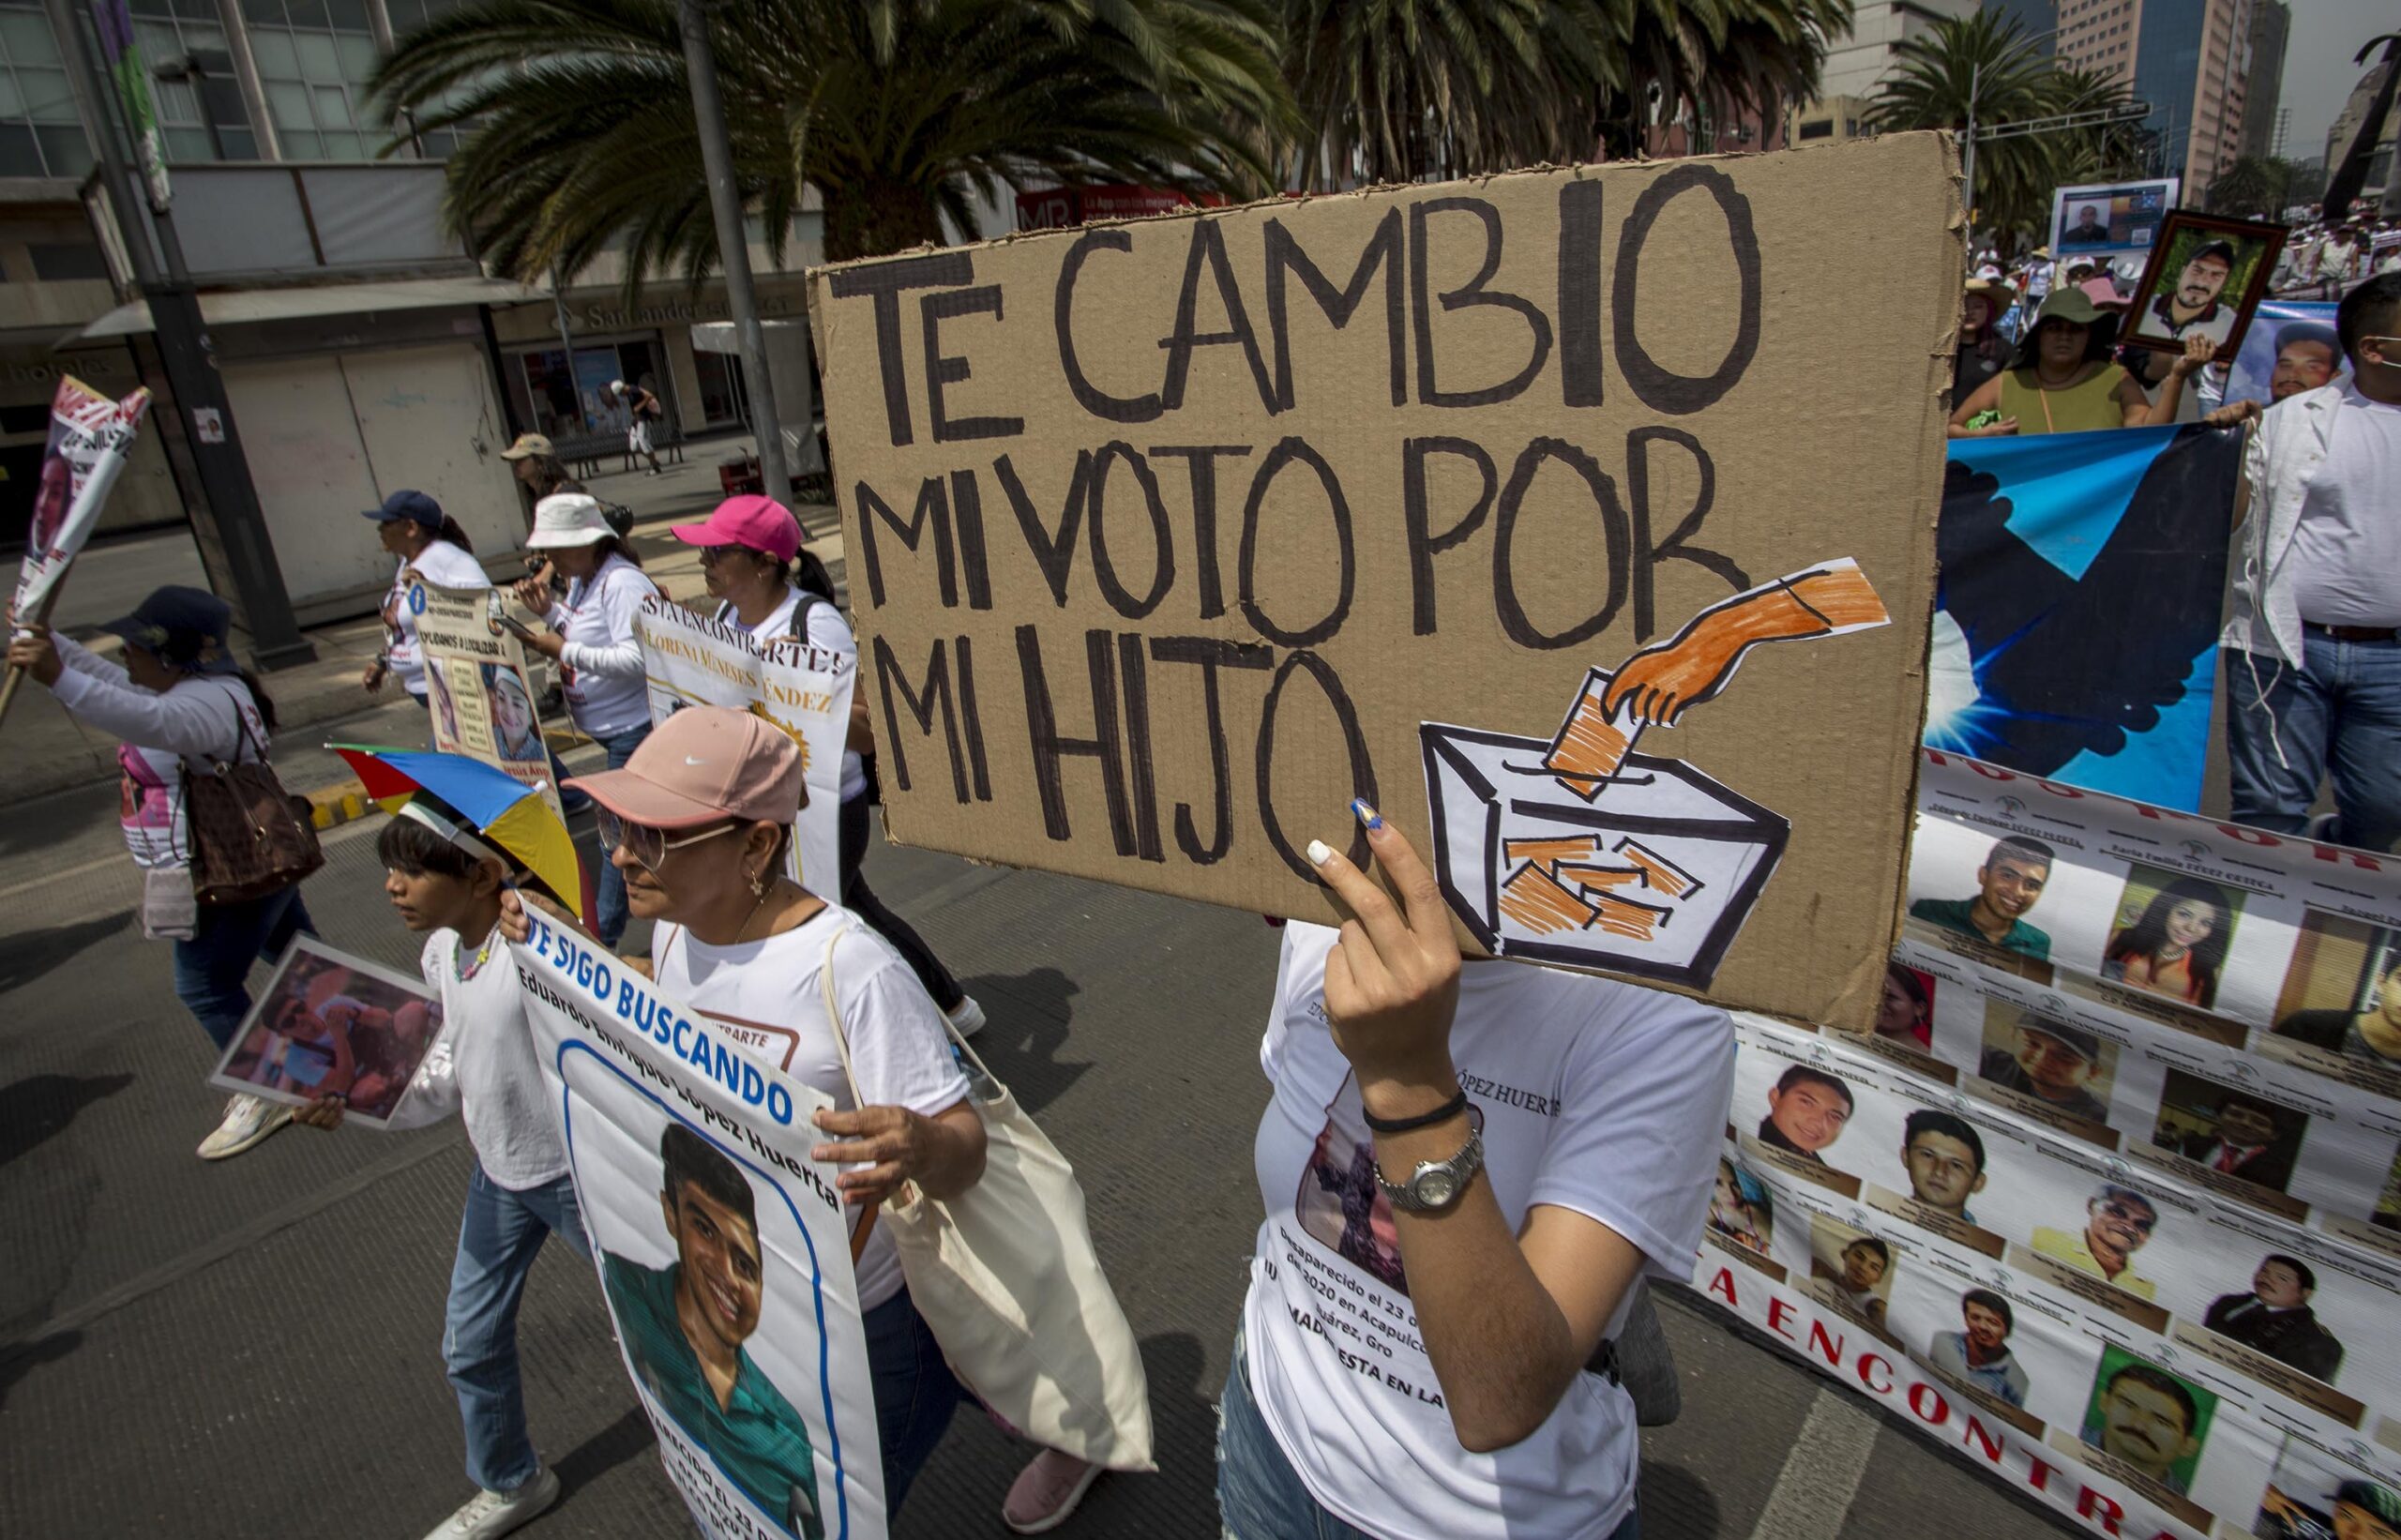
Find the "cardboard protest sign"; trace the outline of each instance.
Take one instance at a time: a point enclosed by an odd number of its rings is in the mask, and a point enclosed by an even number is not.
[[[146,389],[137,389],[120,400],[112,400],[73,377],[63,377],[54,395],[20,573],[12,600],[12,613],[28,621],[39,619],[58,581],[90,536],[121,471],[151,399]]]
[[[1939,536],[1940,576],[1931,653],[1927,744],[2075,784],[2186,810],[2198,808],[2208,745],[2228,525],[2241,473],[2242,434],[2194,426],[1963,440],[1952,444]]]
[[[873,1397],[844,1212],[831,1169],[809,1160],[813,1113],[831,1101],[670,999],[586,941],[536,914],[529,942],[510,948],[624,1361],[657,1436],[663,1463],[703,1533],[723,1540],[781,1535],[796,1540],[880,1540],[886,1528]]]
[[[492,765],[542,794],[563,821],[554,772],[521,643],[491,614],[495,590],[453,590],[421,582],[411,587],[407,599],[415,618],[436,750],[464,755]]]
[[[1655,978],[1781,1014],[1864,1020],[1891,934],[1907,830],[1962,247],[1954,156],[1940,137],[1901,135],[1791,155],[1567,170],[1211,210],[813,270],[811,297],[889,827],[899,840],[1283,914],[1323,918],[1329,904],[1302,852],[1319,837],[1366,855],[1347,807],[1361,796],[1398,822],[1440,871],[1466,947]]]
[[[336,950],[308,936],[299,936],[289,946],[271,982],[229,1044],[208,1081],[212,1086],[291,1106],[306,1106],[328,1095],[343,1098],[345,1122],[379,1129],[411,1121],[400,1115],[420,1067],[436,1049],[444,1026],[442,1002],[423,982]]]
[[[643,650],[652,720],[657,723],[687,704],[707,704],[747,711],[776,725],[794,740],[800,750],[808,800],[796,818],[789,862],[793,878],[825,897],[839,896],[838,808],[854,673],[853,659],[788,637],[763,639],[702,617],[658,595],[645,599],[635,627]]]

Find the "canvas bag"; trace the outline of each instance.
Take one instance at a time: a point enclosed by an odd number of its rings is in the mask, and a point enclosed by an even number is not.
[[[190,870],[195,894],[202,904],[227,904],[264,897],[295,883],[322,868],[325,861],[306,803],[289,794],[265,761],[265,746],[258,744],[259,760],[240,762],[242,745],[253,742],[245,716],[235,702],[236,742],[229,760],[205,762],[198,771],[188,759],[182,765],[183,805],[191,843]]]
[[[959,1379],[993,1414],[1034,1442],[1108,1469],[1155,1471],[1146,1377],[1131,1330],[1101,1269],[1088,1231],[1084,1199],[1070,1166],[945,1019],[945,1030],[971,1066],[971,1098],[988,1131],[987,1168],[980,1181],[956,1199],[938,1201],[907,1185],[883,1204],[913,1300]],[[834,955],[845,925],[828,942],[820,976],[823,1004],[855,1102],[865,1106],[852,1073],[847,1034],[834,988]]]

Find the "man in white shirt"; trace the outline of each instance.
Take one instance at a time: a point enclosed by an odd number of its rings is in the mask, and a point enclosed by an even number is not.
[[[2233,815],[2237,822],[2281,834],[2306,831],[2321,778],[2331,772],[2338,820],[2329,838],[2381,853],[2401,838],[2401,275],[2381,275],[2356,287],[2337,310],[2337,333],[2351,371],[2348,380],[2289,397],[2264,411],[2247,449],[2245,470],[2253,506],[2239,537],[2230,616],[2222,637],[2229,691],[2228,731]]]

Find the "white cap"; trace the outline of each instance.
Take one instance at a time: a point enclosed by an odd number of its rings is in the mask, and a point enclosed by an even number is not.
[[[613,534],[597,501],[586,493],[557,493],[539,499],[535,507],[535,527],[525,542],[527,550],[538,550],[579,547],[592,544]]]
[[[624,393],[627,389],[626,384],[622,379],[611,381],[609,388],[612,393]]]

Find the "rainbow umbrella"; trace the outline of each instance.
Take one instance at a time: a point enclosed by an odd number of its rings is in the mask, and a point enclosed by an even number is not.
[[[489,764],[457,754],[330,743],[358,777],[366,792],[389,813],[417,792],[428,793],[455,811],[486,838],[521,863],[539,884],[571,911],[581,912],[581,868],[568,832],[539,793]]]

